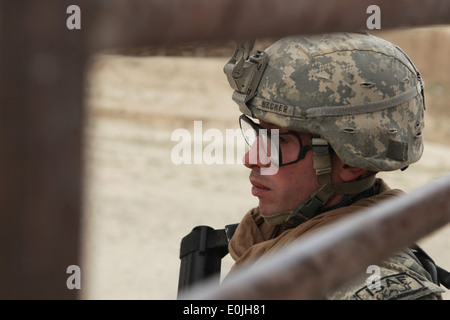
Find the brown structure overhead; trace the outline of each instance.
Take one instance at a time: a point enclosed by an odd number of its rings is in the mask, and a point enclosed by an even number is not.
[[[98,15],[93,26],[89,27],[91,32],[98,33],[91,39],[98,48],[177,44],[181,42],[254,38],[282,37],[288,35],[360,30],[367,31],[366,22],[370,15],[366,9],[371,5],[379,5],[381,13],[381,28],[384,29],[442,24],[450,24],[450,2],[445,0],[386,0],[382,1],[366,0],[237,0],[167,0],[163,1],[153,0],[110,0],[108,1],[92,1],[90,8],[97,11]]]

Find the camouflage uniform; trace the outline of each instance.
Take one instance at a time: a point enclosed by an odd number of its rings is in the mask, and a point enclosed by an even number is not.
[[[368,277],[364,276],[358,277],[354,279],[335,292],[327,296],[327,299],[342,300],[412,300],[420,299],[423,300],[442,300],[441,293],[446,292],[442,288],[433,283],[430,274],[426,271],[410,249],[405,250],[397,253],[381,264],[379,278],[377,286],[371,286],[369,281],[369,285],[367,285]]]
[[[303,37],[291,37],[280,40],[264,51],[259,51],[249,57],[250,46],[245,44],[238,48],[224,69],[231,87],[235,90],[233,97],[244,114],[289,130],[310,133],[317,179],[317,192],[291,212],[282,213],[282,224],[292,229],[312,219],[333,195],[358,194],[374,184],[375,176],[338,185],[331,185],[331,173],[330,149],[334,151],[345,164],[373,172],[402,169],[419,160],[423,151],[423,136],[425,107],[422,78],[419,72],[404,52],[392,43],[371,35],[360,33],[337,33]],[[444,291],[431,282],[431,277],[408,249],[395,255],[381,265],[380,287],[373,290],[366,287],[365,278],[357,278],[338,291],[330,295],[329,299],[397,299],[440,298],[439,292]]]

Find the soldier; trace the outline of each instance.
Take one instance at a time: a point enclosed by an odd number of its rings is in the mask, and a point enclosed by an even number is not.
[[[424,105],[423,83],[420,74],[406,54],[393,44],[372,35],[360,33],[337,33],[314,36],[285,38],[249,57],[251,45],[244,44],[238,48],[224,70],[234,91],[233,97],[242,113],[240,124],[249,149],[244,158],[244,165],[249,168],[252,194],[259,199],[259,205],[244,216],[229,244],[229,252],[236,263],[230,272],[278,249],[287,243],[323,226],[403,193],[400,189],[390,189],[376,174],[381,171],[403,170],[420,159],[423,151]],[[417,257],[417,252],[407,248],[380,264],[380,281],[376,287],[366,287],[366,276],[357,278],[326,298],[333,299],[440,299],[443,290]],[[277,170],[262,171],[272,166]]]

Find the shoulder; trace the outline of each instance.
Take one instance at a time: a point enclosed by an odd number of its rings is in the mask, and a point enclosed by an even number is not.
[[[368,273],[354,279],[347,283],[338,290],[327,296],[328,299],[339,300],[407,300],[430,299],[442,299],[441,294],[444,290],[432,282],[429,274],[422,266],[409,249],[397,253],[378,266],[370,266],[373,268],[368,268]]]

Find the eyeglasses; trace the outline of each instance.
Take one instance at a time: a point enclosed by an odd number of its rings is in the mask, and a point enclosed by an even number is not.
[[[278,129],[267,129],[262,127],[243,114],[239,118],[239,122],[242,133],[246,142],[251,148],[258,138],[260,138],[260,152],[262,147],[267,156],[273,164],[279,167],[295,163],[304,158],[308,150],[312,148],[308,145],[303,147],[300,136],[294,131],[283,132],[281,134]]]

